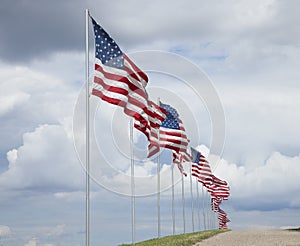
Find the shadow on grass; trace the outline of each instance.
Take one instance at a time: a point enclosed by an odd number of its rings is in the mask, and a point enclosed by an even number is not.
[[[286,229],[289,231],[299,231],[300,233],[300,227],[298,228],[294,228]]]

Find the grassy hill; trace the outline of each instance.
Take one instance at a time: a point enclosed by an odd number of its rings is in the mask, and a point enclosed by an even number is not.
[[[208,230],[210,231],[205,231],[192,233],[182,234],[172,236],[168,236],[158,239],[159,238],[152,239],[134,244],[134,245],[139,246],[155,246],[159,245],[170,246],[189,246],[193,245],[198,242],[213,236],[219,233],[227,231],[228,230]],[[119,246],[126,246],[131,245],[133,244],[123,244]]]
[[[298,228],[292,228],[286,230],[293,231],[299,231],[300,233],[300,227]]]

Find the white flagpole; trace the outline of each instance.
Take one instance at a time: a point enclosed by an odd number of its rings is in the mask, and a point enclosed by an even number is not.
[[[197,183],[196,189],[197,187],[197,212],[199,231],[201,230],[200,221],[200,209],[199,202],[200,204],[199,197],[199,184],[198,179],[196,183]]]
[[[209,231],[210,225],[209,210],[208,211],[207,204],[207,189],[205,192],[205,202],[206,206],[205,209],[206,207],[205,211],[206,215],[206,220],[207,228]]]
[[[157,159],[157,208],[158,224],[158,238],[160,238],[161,231],[160,218],[160,154],[158,154]]]
[[[210,217],[211,229],[213,229],[213,212],[210,208]]]
[[[204,193],[203,184],[202,187],[202,199],[203,213],[204,228],[205,231],[206,229],[206,225],[205,210],[205,200]]]
[[[174,201],[174,165],[173,163],[172,170],[172,215],[173,231],[173,235],[175,235],[175,216]]]
[[[89,137],[90,133],[89,129],[90,125],[89,120],[89,71],[89,20],[89,13],[88,9],[86,9],[85,14],[85,30],[86,38],[85,57],[85,61],[86,65],[85,69],[86,89],[86,246],[90,246],[90,200],[89,202],[90,196],[90,179],[89,175],[90,171],[90,142]]]
[[[192,218],[192,230],[194,233],[194,204],[193,199],[192,184],[192,170],[190,166],[190,188],[191,198],[191,202]]]
[[[157,210],[158,228],[158,238],[160,238],[161,234],[160,216],[160,146],[158,145],[159,150],[157,158]],[[158,129],[158,143],[160,143],[160,133]],[[158,97],[157,101],[158,105],[160,104],[160,100]]]
[[[205,195],[206,199],[206,203],[208,206],[206,208],[206,212],[207,224],[209,230],[211,228],[210,224],[211,226],[210,215],[210,209],[209,198],[209,194],[207,190],[206,191]]]
[[[134,155],[133,136],[133,121],[131,118],[130,123],[130,143],[131,161],[131,203],[132,227],[132,244],[135,244],[135,188],[134,169]]]
[[[184,176],[182,173],[182,181],[181,179],[182,183],[182,202],[183,216],[183,227],[184,233],[186,232],[185,223],[185,208],[184,193],[184,181],[183,176]]]

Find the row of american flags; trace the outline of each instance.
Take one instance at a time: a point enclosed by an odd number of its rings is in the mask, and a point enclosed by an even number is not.
[[[227,223],[229,220],[227,214],[219,207],[223,200],[228,200],[230,193],[230,189],[226,181],[221,180],[212,173],[209,162],[199,151],[193,148],[189,147],[189,141],[182,121],[176,109],[169,105],[161,102],[157,104],[149,99],[146,89],[149,80],[147,74],[137,67],[131,59],[122,51],[118,45],[102,27],[91,17],[94,31],[95,43],[95,53],[94,80],[92,94],[111,104],[121,107],[126,115],[133,118],[135,128],[147,137],[148,143],[148,157],[150,158],[159,153],[160,148],[167,148],[172,150],[173,163],[177,165],[182,175],[187,176],[187,174],[183,167],[183,163],[191,163],[191,175],[195,177],[207,190],[210,194],[211,198],[211,209],[218,214],[219,229],[227,229]]]

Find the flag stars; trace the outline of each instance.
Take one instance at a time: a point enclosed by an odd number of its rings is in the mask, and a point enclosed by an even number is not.
[[[179,129],[179,116],[176,110],[169,105],[168,105],[161,103],[160,102],[160,106],[167,111],[167,117],[163,122],[161,126],[166,128],[175,129]]]
[[[106,33],[104,29],[97,24],[93,19],[93,23],[95,36],[95,45],[96,49],[95,54],[97,59],[98,58],[102,63],[104,65],[116,68],[123,69],[124,65],[124,59],[122,51],[112,38]]]

